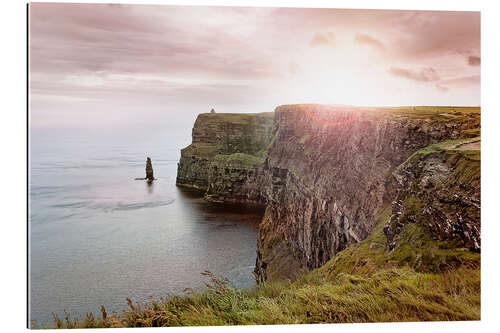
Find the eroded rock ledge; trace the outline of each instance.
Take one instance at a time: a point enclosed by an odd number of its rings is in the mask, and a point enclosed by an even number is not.
[[[262,194],[263,166],[269,145],[271,141],[274,115],[270,113],[249,114],[224,114],[210,113],[200,114],[196,120],[192,132],[192,144],[181,150],[181,156],[178,168],[176,183],[179,186],[191,188],[204,193],[207,200],[219,202],[230,202],[263,204],[265,200]]]
[[[193,143],[182,151],[178,171],[177,184],[204,191],[207,199],[223,202],[249,202],[266,204],[265,214],[260,226],[255,274],[258,282],[279,278],[294,278],[303,270],[310,270],[320,266],[349,245],[365,239],[373,228],[381,209],[403,193],[391,174],[416,151],[435,143],[467,136],[477,136],[480,123],[480,114],[478,108],[411,107],[407,108],[361,108],[318,105],[285,105],[277,108],[274,113],[254,115],[204,114],[199,116],[193,129]],[[470,198],[478,197],[467,193]]]

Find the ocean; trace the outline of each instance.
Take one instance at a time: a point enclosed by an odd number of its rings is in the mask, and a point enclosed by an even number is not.
[[[185,288],[202,289],[207,278],[199,273],[208,270],[218,276],[228,278],[237,287],[251,287],[256,283],[252,274],[256,256],[257,227],[263,212],[259,209],[242,206],[222,206],[205,202],[201,195],[175,187],[176,170],[181,148],[190,144],[190,131],[127,131],[104,133],[96,131],[40,131],[31,131],[29,197],[29,290],[30,320],[42,324],[52,323],[52,312],[63,317],[67,311],[72,317],[80,317],[89,312],[99,314],[101,305],[105,306],[108,313],[127,308],[126,297],[138,302],[184,293]],[[134,177],[145,177],[146,156],[151,157],[156,179],[151,185]]]

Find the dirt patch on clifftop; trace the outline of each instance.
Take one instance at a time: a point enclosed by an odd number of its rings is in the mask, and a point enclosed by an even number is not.
[[[478,138],[471,141],[455,146],[454,149],[459,150],[481,150],[481,142],[480,138]]]

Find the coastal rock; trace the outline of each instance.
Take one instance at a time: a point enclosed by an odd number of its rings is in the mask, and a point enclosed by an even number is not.
[[[394,171],[392,179],[398,195],[392,205],[392,214],[384,229],[390,251],[398,244],[398,236],[404,227],[409,223],[419,223],[427,227],[433,237],[440,241],[454,241],[457,246],[467,248],[473,251],[480,252],[481,245],[480,234],[480,196],[481,192],[480,171],[480,148],[473,144],[480,141],[479,138],[463,140],[461,146],[454,143],[444,143],[428,147],[414,154]]]
[[[148,181],[152,181],[155,180],[153,173],[152,163],[150,157],[147,157],[146,166],[146,178]]]
[[[375,226],[376,219],[382,208],[396,196],[397,189],[388,179],[394,169],[402,163],[414,152],[431,144],[458,137],[468,130],[478,128],[480,120],[476,116],[464,119],[441,117],[439,111],[425,110],[425,116],[413,111],[396,108],[360,108],[317,105],[284,105],[275,110],[276,139],[269,149],[264,171],[265,175],[265,196],[268,203],[263,220],[259,227],[258,250],[255,272],[258,281],[263,283],[266,279],[295,278],[302,270],[311,270],[321,266],[343,249],[366,238]]]
[[[227,114],[207,113],[198,115],[192,133],[192,144],[181,150],[181,157],[179,162],[176,182],[178,186],[194,189],[203,193],[207,200],[217,202],[253,203],[261,204],[265,202],[262,195],[263,167],[266,152],[271,140],[273,124],[273,113],[249,114]]]

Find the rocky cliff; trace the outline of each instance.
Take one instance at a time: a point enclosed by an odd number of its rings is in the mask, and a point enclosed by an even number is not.
[[[191,188],[204,193],[207,200],[221,202],[264,203],[260,184],[263,178],[263,165],[268,147],[271,141],[273,124],[273,113],[246,114],[227,114],[207,113],[198,115],[192,131],[192,144],[181,150],[181,157],[179,162],[176,183],[179,186]]]
[[[392,204],[392,213],[384,228],[384,232],[388,242],[389,250],[393,250],[397,246],[398,237],[405,226],[410,223],[414,223],[425,226],[436,240],[454,242],[457,247],[463,247],[479,252],[481,247],[480,234],[480,137],[447,141],[429,146],[415,153],[392,173],[392,180],[396,184],[397,194]]]
[[[480,123],[479,108],[414,107],[408,108],[361,108],[318,105],[286,105],[276,108],[273,121],[269,114],[252,116],[243,121],[221,114],[209,115],[222,118],[210,119],[206,114],[198,117],[193,130],[193,144],[183,150],[176,183],[204,190],[208,199],[220,201],[257,202],[266,204],[265,214],[260,226],[255,274],[258,281],[281,278],[294,278],[303,270],[310,270],[321,266],[345,248],[366,238],[372,230],[382,209],[394,200],[404,202],[408,194],[404,189],[422,176],[416,171],[424,165],[418,163],[409,169],[399,167],[414,153],[430,145],[448,140],[477,136]],[[452,219],[455,231],[443,232],[441,226],[456,213],[446,208],[446,197],[454,195],[453,186],[447,193],[444,188],[435,198],[424,197],[422,191],[417,191],[427,207],[440,206],[428,213],[436,218],[428,227],[436,226],[443,237],[455,237],[459,232],[467,246],[480,246],[476,212],[467,209]],[[397,236],[399,222],[394,222],[400,214],[396,209],[405,209],[394,204],[394,213],[386,233],[389,240]],[[471,188],[458,194],[463,202],[474,204],[479,195]],[[443,165],[452,173],[457,162],[450,157]],[[463,183],[453,183],[454,188],[461,188]]]

